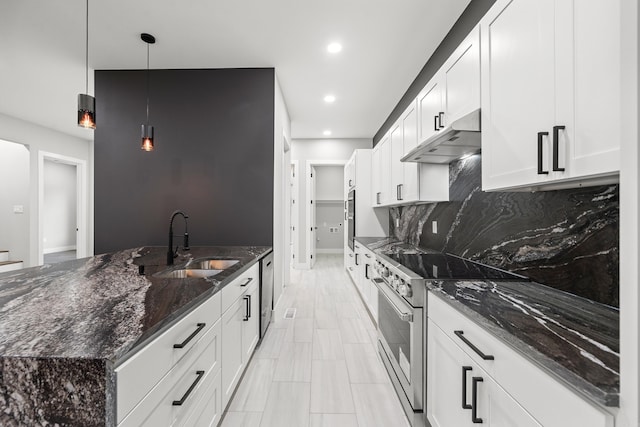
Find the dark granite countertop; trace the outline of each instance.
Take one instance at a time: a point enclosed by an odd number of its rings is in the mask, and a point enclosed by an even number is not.
[[[442,299],[544,370],[594,402],[611,407],[619,406],[620,377],[619,372],[619,310],[615,308],[533,282],[487,281],[427,281],[428,294]],[[375,253],[420,253],[429,251],[391,238],[355,238]]]
[[[46,265],[0,274],[0,357],[16,357],[106,359],[114,363],[127,354],[135,351],[194,307],[218,291],[270,251],[271,247],[193,247],[175,259],[174,267],[193,258],[208,257],[232,258],[241,261],[211,278],[162,279],[152,276],[155,272],[166,269],[166,247],[142,247],[51,265]],[[139,274],[140,265],[144,265],[144,275]]]

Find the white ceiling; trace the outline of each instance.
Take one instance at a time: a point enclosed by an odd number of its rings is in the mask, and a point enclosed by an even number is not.
[[[275,67],[292,122],[292,138],[323,138],[322,130],[332,129],[332,138],[372,138],[470,0],[102,0],[90,0],[90,20],[89,64],[91,69],[141,69],[146,67],[146,45],[138,38],[141,31],[153,34],[158,42],[150,48],[151,68],[194,68]],[[0,0],[0,112],[86,139],[93,139],[92,131],[76,127],[76,94],[85,92],[84,54],[85,0]],[[330,55],[325,48],[332,41],[342,42],[343,51]],[[332,104],[326,104],[322,98],[330,92],[338,99]],[[89,93],[93,93],[91,76]]]

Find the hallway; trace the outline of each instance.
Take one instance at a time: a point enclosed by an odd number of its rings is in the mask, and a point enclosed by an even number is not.
[[[264,340],[258,348],[229,406],[222,427],[256,426],[267,427],[368,427],[409,426],[383,365],[377,353],[375,327],[344,268],[342,255],[319,255],[313,270],[292,270],[291,285],[286,288]],[[284,318],[287,308],[295,308],[295,319]]]

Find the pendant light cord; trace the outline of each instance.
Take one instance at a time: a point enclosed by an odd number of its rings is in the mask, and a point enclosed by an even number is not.
[[[149,123],[149,86],[150,88],[149,79],[149,50],[149,43],[147,43],[147,73],[146,77],[147,95],[146,111],[147,117],[147,127]]]
[[[85,78],[86,85],[85,89],[87,90],[85,92],[88,96],[88,73],[89,75],[88,66],[88,54],[89,32],[89,23],[88,25],[89,17],[89,0],[86,0],[86,29],[85,60],[86,68],[85,66],[86,74],[86,80]]]

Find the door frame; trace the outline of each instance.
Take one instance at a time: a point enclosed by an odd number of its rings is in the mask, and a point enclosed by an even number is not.
[[[312,265],[310,255],[311,255],[312,233],[310,230],[311,224],[312,207],[310,195],[311,195],[311,178],[310,173],[311,167],[320,166],[345,166],[348,160],[340,159],[328,159],[326,160],[307,160],[305,163],[305,168],[304,172],[305,176],[305,187],[306,191],[305,196],[305,217],[307,229],[305,231],[306,237],[306,259],[298,264],[307,269],[311,269]]]
[[[38,264],[42,265],[44,261],[43,239],[44,235],[44,163],[45,160],[76,166],[76,220],[77,224],[76,243],[76,258],[81,258],[89,256],[88,249],[88,176],[87,161],[80,159],[49,152],[42,151],[38,151]]]

